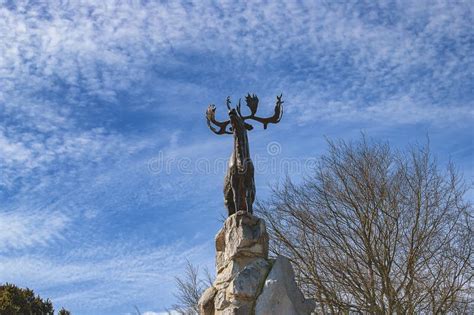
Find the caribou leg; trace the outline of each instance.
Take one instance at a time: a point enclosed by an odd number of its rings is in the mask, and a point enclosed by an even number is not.
[[[226,176],[225,178],[224,191],[224,204],[228,211],[228,216],[230,216],[236,212],[235,208],[233,191],[230,176]]]
[[[242,185],[240,185],[240,181],[238,177],[239,176],[234,175],[233,177],[232,175],[231,182],[233,195],[233,199],[234,203],[235,211],[237,211],[241,210],[241,199],[240,197],[241,193]]]
[[[251,214],[253,214],[253,204],[255,197],[255,186],[253,177],[252,177],[248,179],[246,185],[246,196],[245,200],[247,207],[247,212]]]

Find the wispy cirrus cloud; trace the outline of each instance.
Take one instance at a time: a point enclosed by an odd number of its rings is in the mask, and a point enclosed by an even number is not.
[[[48,213],[44,213],[40,211],[36,211],[20,212],[17,211],[13,212],[0,212],[0,252],[23,249],[33,246],[45,246],[51,242],[61,238],[62,233],[67,227],[70,220],[65,214],[60,212]]]
[[[189,248],[181,240],[165,246],[149,249],[144,248],[139,244],[124,243],[119,245],[72,250],[60,257],[47,257],[31,255],[25,255],[21,257],[7,257],[0,262],[0,270],[2,274],[2,281],[14,281],[20,285],[37,286],[43,287],[43,292],[53,291],[58,287],[63,287],[63,292],[52,295],[56,305],[66,305],[70,308],[83,310],[80,314],[97,314],[98,310],[108,313],[118,313],[120,309],[126,309],[133,310],[133,306],[140,303],[140,308],[155,307],[159,305],[167,305],[172,296],[174,284],[174,277],[179,275],[179,267],[183,268],[186,258],[201,266],[210,266],[212,263],[209,255],[212,250],[210,242]],[[106,296],[100,292],[107,292]]]
[[[139,4],[112,2],[102,6],[93,2],[66,2],[61,5],[19,5],[2,9],[5,33],[9,37],[3,43],[5,53],[0,63],[5,83],[13,89],[16,84],[38,84],[39,88],[62,89],[50,84],[59,78],[66,95],[77,101],[83,102],[84,92],[109,101],[116,100],[117,94],[149,76],[150,66],[163,74],[181,66],[188,67],[188,78],[193,78],[192,65],[182,54],[185,50],[191,56],[207,55],[230,60],[235,64],[231,69],[241,68],[249,78],[257,78],[260,70],[270,74],[269,83],[273,81],[280,89],[294,91],[290,96],[309,90],[318,95],[320,100],[325,103],[337,93],[341,102],[352,101],[351,109],[363,112],[365,104],[376,103],[380,111],[385,108],[381,101],[392,93],[409,96],[416,104],[436,101],[446,108],[457,106],[449,100],[463,97],[453,85],[472,86],[466,66],[474,64],[468,44],[472,34],[469,30],[469,14],[472,10],[468,3],[440,1],[428,4],[423,2],[383,2],[376,4],[359,2],[343,5],[320,2],[303,3],[283,2],[222,3],[214,5],[202,1],[198,2],[153,3]],[[217,70],[210,68],[204,75],[204,85]],[[392,109],[386,106],[389,117]],[[437,115],[425,119],[436,119]]]
[[[386,126],[409,125],[420,123],[430,123],[438,126],[446,126],[454,123],[468,126],[474,118],[474,112],[473,107],[467,104],[451,104],[451,106],[438,106],[431,104],[427,101],[420,102],[415,100],[410,95],[395,95],[380,102],[363,105],[351,100],[343,101],[323,101],[316,95],[296,96],[293,98],[295,105],[290,111],[300,111],[296,121],[301,125],[305,125],[319,121],[326,121],[334,124],[343,123],[352,123],[357,122],[361,124],[373,123],[382,124]]]

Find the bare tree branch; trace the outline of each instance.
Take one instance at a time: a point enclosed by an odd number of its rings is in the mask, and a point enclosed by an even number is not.
[[[352,143],[329,141],[329,152],[321,157],[315,173],[298,186],[289,180],[280,186],[274,188],[271,201],[257,203],[257,211],[266,219],[271,235],[270,249],[273,253],[287,255],[294,264],[298,281],[304,292],[316,300],[322,313],[416,314],[421,313],[443,314],[450,313],[455,314],[468,312],[473,292],[473,255],[472,205],[463,199],[467,188],[451,162],[445,171],[440,170],[436,161],[431,155],[428,146],[414,146],[403,152],[393,152],[387,143],[369,143],[364,136],[360,141]]]
[[[185,315],[193,315],[199,313],[198,304],[199,299],[206,288],[212,285],[213,279],[208,269],[204,269],[205,279],[201,279],[199,276],[199,268],[193,265],[187,260],[186,264],[184,277],[177,277],[175,278],[177,289],[175,296],[177,300],[176,304],[172,305],[173,309],[180,314]]]

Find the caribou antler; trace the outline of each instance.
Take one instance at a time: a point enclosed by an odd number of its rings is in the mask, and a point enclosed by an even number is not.
[[[206,114],[207,123],[210,129],[215,133],[219,135],[226,134],[232,134],[232,132],[226,130],[226,128],[229,124],[231,120],[227,120],[222,122],[216,120],[215,117],[215,113],[216,109],[215,105],[211,104],[212,105],[209,105],[207,109]],[[218,127],[220,128],[218,129],[211,125],[211,122]]]
[[[237,110],[239,114],[244,120],[248,119],[252,119],[259,122],[263,124],[265,130],[269,123],[278,123],[281,119],[283,114],[283,110],[282,106],[283,102],[281,99],[283,95],[277,96],[277,101],[275,107],[273,116],[265,118],[255,116],[258,108],[258,101],[259,103],[258,97],[254,94],[251,96],[249,93],[246,97],[246,103],[250,110],[251,111],[251,115],[243,116],[241,113],[241,107],[240,100],[237,106]]]

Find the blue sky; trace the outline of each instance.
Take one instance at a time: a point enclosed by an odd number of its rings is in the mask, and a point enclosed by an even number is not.
[[[269,187],[289,174],[296,179],[309,172],[313,161],[326,150],[325,138],[357,139],[362,131],[370,138],[390,142],[396,149],[430,138],[430,146],[441,164],[453,159],[469,184],[473,182],[474,60],[473,3],[469,1],[283,1],[52,1],[48,2],[0,1],[0,280],[27,286],[76,314],[128,314],[136,304],[143,312],[160,313],[173,304],[174,276],[182,274],[185,260],[213,270],[214,254],[213,239],[225,214],[222,191],[225,162],[232,150],[232,137],[213,135],[208,129],[203,116],[208,103],[216,103],[218,118],[225,119],[225,99],[229,94],[235,101],[249,92],[259,95],[261,115],[270,114],[277,94],[283,93],[285,113],[281,123],[264,130],[258,125],[250,134],[251,154],[260,166],[256,175],[257,198],[268,196]]]

